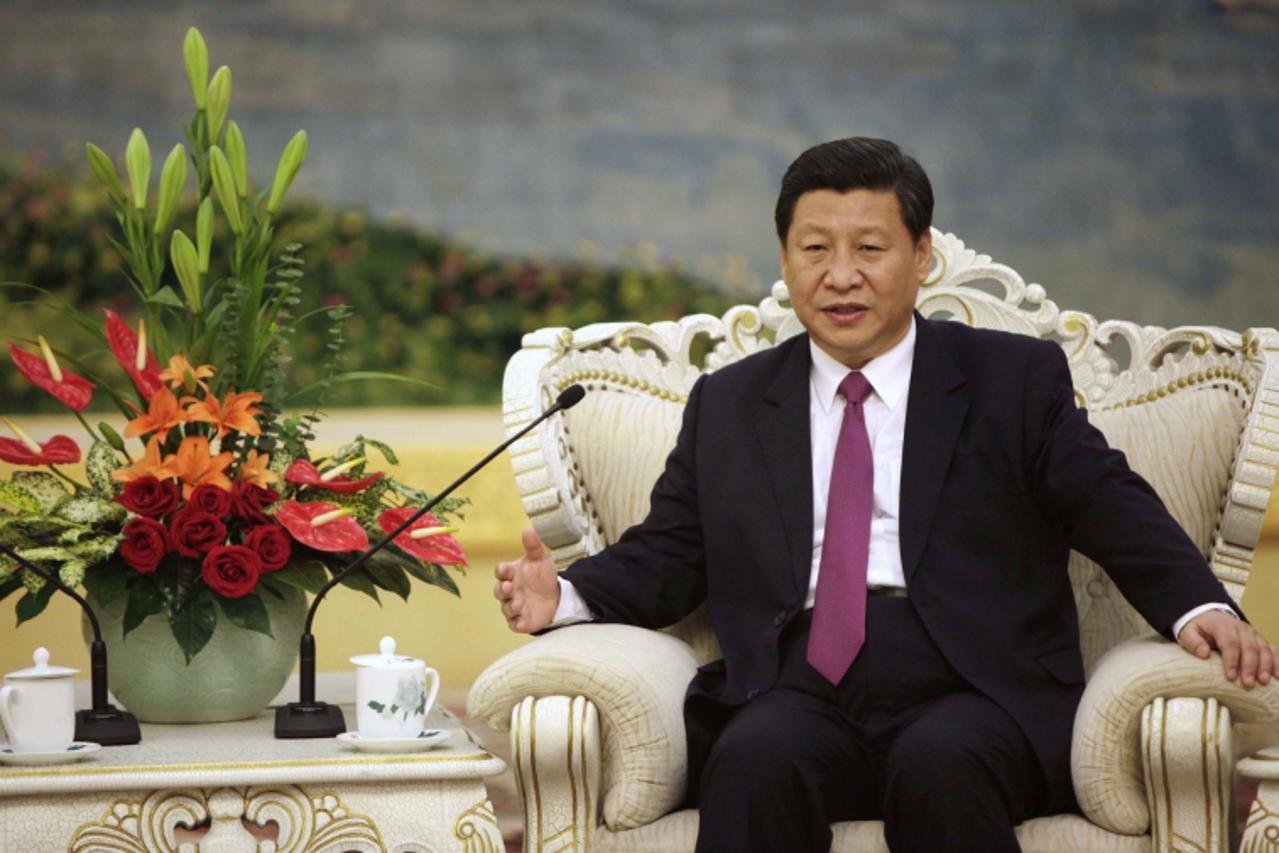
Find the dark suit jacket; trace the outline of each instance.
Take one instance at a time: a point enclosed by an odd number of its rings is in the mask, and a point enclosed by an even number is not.
[[[1067,363],[1060,346],[1034,338],[916,317],[917,335],[903,449],[899,523],[902,561],[910,598],[927,630],[955,670],[1017,720],[1048,774],[1051,803],[1063,809],[1071,805],[1069,750],[1073,718],[1084,684],[1076,611],[1066,565],[1071,547],[1098,561],[1152,626],[1169,638],[1174,620],[1199,604],[1230,601],[1199,552],[1148,485],[1077,409]],[[706,600],[724,660],[704,666],[689,687],[689,700],[739,706],[771,687],[779,672],[779,633],[802,609],[809,581],[813,532],[809,408],[810,340],[801,335],[699,379],[691,393],[677,442],[652,493],[650,514],[611,547],[570,567],[565,574],[600,619],[656,627],[669,626]]]

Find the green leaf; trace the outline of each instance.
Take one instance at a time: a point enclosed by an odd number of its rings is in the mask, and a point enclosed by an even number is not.
[[[56,312],[68,320],[74,323],[102,343],[107,344],[106,334],[98,322],[76,308],[72,302],[41,287],[21,282],[0,282],[0,288],[16,288],[33,291],[36,295],[50,301],[34,301],[30,303]]]
[[[125,637],[149,617],[162,612],[165,606],[165,598],[151,577],[142,577],[130,586],[123,623],[123,633]]]
[[[95,441],[90,448],[86,461],[86,472],[90,483],[95,490],[104,495],[114,495],[114,484],[110,474],[120,466],[120,461],[114,450],[104,441]]]
[[[421,573],[410,571],[413,575],[426,583],[436,586],[447,591],[460,598],[461,596],[460,589],[449,573],[442,567],[431,564],[422,564]]]
[[[429,495],[425,492],[394,480],[384,479],[387,483],[390,490],[403,497],[412,503],[423,505],[429,503],[431,499]]]
[[[398,465],[399,461],[394,452],[386,443],[359,435],[358,439],[375,448],[381,453],[390,464],[394,465]]]
[[[328,385],[348,382],[370,380],[381,380],[398,382],[417,385],[434,390],[441,390],[439,386],[419,379],[380,371],[349,371],[336,374],[330,377],[313,382],[289,395],[285,402],[291,404]]]
[[[272,636],[270,616],[258,592],[252,592],[242,597],[233,599],[218,598],[223,614],[235,625],[244,629]]]
[[[39,513],[40,505],[38,498],[16,484],[9,482],[0,482],[0,501],[16,508],[23,513]]]
[[[217,619],[217,609],[211,594],[201,594],[193,597],[177,609],[170,617],[170,624],[173,634],[184,654],[187,665],[207,645],[213,634]]]
[[[34,618],[44,611],[57,588],[51,584],[46,584],[37,592],[28,591],[26,595],[18,601],[15,610],[18,626]]]
[[[115,566],[99,566],[86,573],[83,583],[86,590],[94,601],[99,607],[104,607],[114,602],[128,591],[128,581],[133,571]]]
[[[24,587],[19,578],[15,575],[11,575],[0,581],[0,601],[2,601],[14,592]]]
[[[403,568],[392,559],[381,559],[386,552],[382,551],[364,564],[363,569],[375,585],[392,593],[407,601],[411,590],[411,584]]]
[[[68,499],[69,495],[62,483],[54,474],[38,471],[23,470],[14,473],[11,478],[11,482],[30,493],[39,503],[39,511],[43,513],[50,513]]]
[[[385,705],[374,700],[371,700],[366,703],[369,708],[380,714],[384,710],[386,706]]]
[[[314,561],[295,561],[276,572],[270,574],[270,580],[280,582],[313,594],[318,593],[329,580],[329,575],[323,563]]]
[[[364,593],[372,598],[380,604],[381,603],[375,586],[366,573],[360,569],[343,578],[340,582],[340,584]]]
[[[156,292],[147,297],[146,303],[160,305],[185,310],[186,306],[169,285],[165,285],[157,290]]]
[[[111,522],[122,522],[127,514],[124,507],[116,503],[93,496],[87,495],[73,498],[57,509],[56,516],[81,525],[101,525]]]

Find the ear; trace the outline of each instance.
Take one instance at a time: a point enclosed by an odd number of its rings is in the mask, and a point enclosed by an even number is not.
[[[932,237],[930,228],[923,233],[915,246],[915,259],[917,272],[921,283],[927,278],[932,266]]]

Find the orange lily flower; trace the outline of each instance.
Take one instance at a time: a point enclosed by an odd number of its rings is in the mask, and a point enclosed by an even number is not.
[[[162,459],[160,438],[153,436],[147,444],[144,457],[131,466],[119,468],[111,473],[112,478],[118,481],[127,482],[147,476],[152,476],[162,480],[174,477],[176,473],[171,469],[175,458],[172,454]]]
[[[159,373],[159,378],[167,382],[174,388],[183,387],[189,392],[194,392],[196,384],[207,390],[207,385],[202,380],[211,377],[216,369],[211,365],[192,366],[184,354],[176,354],[169,359],[168,367]]]
[[[279,475],[275,472],[268,469],[270,458],[269,454],[258,454],[256,450],[249,450],[245,460],[241,465],[236,478],[239,481],[263,487],[279,481]]]
[[[140,416],[128,423],[124,436],[130,438],[150,433],[156,435],[162,440],[166,438],[169,430],[186,422],[190,419],[180,406],[174,394],[166,388],[160,388],[150,399],[148,412],[144,413],[133,405],[129,404]]]
[[[232,484],[225,471],[234,459],[232,452],[222,452],[215,456],[211,455],[208,438],[203,436],[189,436],[184,438],[173,461],[170,465],[172,476],[176,476],[182,481],[184,498],[189,498],[197,485],[209,483],[229,491]]]
[[[224,402],[220,403],[217,397],[209,392],[203,400],[197,400],[189,405],[186,410],[190,420],[210,423],[216,425],[219,439],[234,430],[258,437],[262,429],[254,417],[262,412],[253,406],[264,398],[260,392],[246,392],[238,395],[233,391],[228,391]]]

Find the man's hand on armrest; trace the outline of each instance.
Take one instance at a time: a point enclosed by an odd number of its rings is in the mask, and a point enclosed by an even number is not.
[[[560,603],[560,589],[555,564],[532,528],[523,530],[522,539],[524,554],[516,561],[499,563],[495,570],[494,594],[510,629],[520,633],[534,633],[550,626]]]
[[[1223,610],[1214,608],[1198,614],[1188,621],[1176,635],[1178,643],[1189,652],[1206,660],[1214,649],[1220,651],[1225,675],[1230,680],[1239,679],[1245,688],[1252,688],[1255,683],[1268,684],[1272,676],[1279,679],[1279,653],[1248,623]]]

